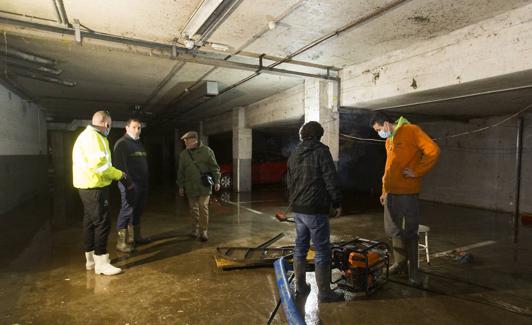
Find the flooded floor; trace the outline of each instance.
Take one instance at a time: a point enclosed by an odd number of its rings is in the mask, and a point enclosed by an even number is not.
[[[225,196],[227,202],[217,199],[211,203],[209,242],[203,243],[186,236],[192,230],[185,201],[175,197],[172,191],[153,191],[142,222],[144,234],[155,240],[129,255],[117,252],[114,248],[116,233],[111,232],[108,248],[114,263],[125,271],[118,276],[98,276],[84,268],[81,231],[81,210],[75,193],[59,193],[36,200],[17,210],[1,216],[0,241],[0,324],[265,324],[278,299],[278,295],[273,268],[261,268],[227,271],[217,270],[213,257],[217,246],[256,246],[283,231],[286,235],[273,246],[292,245],[294,238],[294,225],[274,221],[274,212],[286,204],[281,190],[277,188],[258,188],[251,194]],[[369,298],[322,305],[317,304],[313,272],[306,275],[313,288],[305,304],[305,317],[308,324],[532,324],[532,228],[522,228],[517,246],[512,243],[512,219],[510,215],[474,209],[430,203],[422,203],[423,223],[431,227],[429,235],[431,254],[471,245],[472,263],[462,264],[450,257],[434,257],[430,266],[423,261],[421,265],[425,276],[423,289],[407,286],[404,278],[394,278]],[[344,217],[331,220],[332,241],[346,240],[357,236],[370,239],[384,239],[382,211],[366,198],[350,194],[352,205]],[[277,324],[287,323],[281,309],[272,323]],[[116,191],[112,203],[113,219],[116,219],[118,203]]]

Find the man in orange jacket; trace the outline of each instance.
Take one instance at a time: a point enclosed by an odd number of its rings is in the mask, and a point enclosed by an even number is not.
[[[383,186],[380,200],[385,209],[384,218],[385,232],[392,237],[392,243],[394,255],[394,263],[390,268],[390,274],[403,274],[408,272],[409,282],[414,285],[420,285],[421,281],[418,274],[418,229],[420,221],[420,216],[418,202],[418,195],[421,189],[422,177],[433,168],[440,154],[440,150],[437,144],[418,126],[410,123],[403,117],[394,122],[385,113],[377,112],[370,121],[371,126],[381,137],[386,139],[386,147],[387,157],[384,174],[382,180]]]

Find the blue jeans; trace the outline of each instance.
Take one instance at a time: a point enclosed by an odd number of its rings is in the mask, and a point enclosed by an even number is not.
[[[118,182],[118,186],[121,194],[121,208],[118,216],[117,225],[118,230],[127,228],[128,224],[135,226],[140,225],[140,218],[144,210],[146,204],[148,193],[148,188],[135,184],[135,188],[131,190],[127,190],[124,185],[120,182]]]
[[[296,243],[294,251],[294,260],[305,260],[309,249],[311,240],[316,250],[315,261],[315,265],[330,265],[331,261],[330,229],[328,215],[324,214],[313,215],[297,213],[294,213],[294,218],[296,226]]]

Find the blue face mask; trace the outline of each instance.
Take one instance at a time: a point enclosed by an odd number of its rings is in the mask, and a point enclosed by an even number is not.
[[[380,130],[379,132],[378,130],[378,134],[381,138],[386,139],[390,137],[391,136],[391,132],[389,131]]]
[[[103,133],[104,136],[107,137],[108,137],[108,136],[110,132],[110,128],[106,128]]]

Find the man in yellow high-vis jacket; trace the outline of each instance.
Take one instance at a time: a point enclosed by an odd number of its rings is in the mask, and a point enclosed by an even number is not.
[[[109,186],[113,180],[126,180],[126,174],[112,166],[111,154],[107,137],[111,128],[112,119],[106,111],[98,111],[93,115],[92,122],[78,137],[74,145],[72,157],[73,163],[73,186],[77,188],[84,207],[83,229],[84,235],[84,245],[86,261],[86,270],[94,269],[96,274],[113,275],[120,273],[121,269],[111,265],[107,248],[107,240],[110,229],[110,219],[108,214],[109,202]]]

